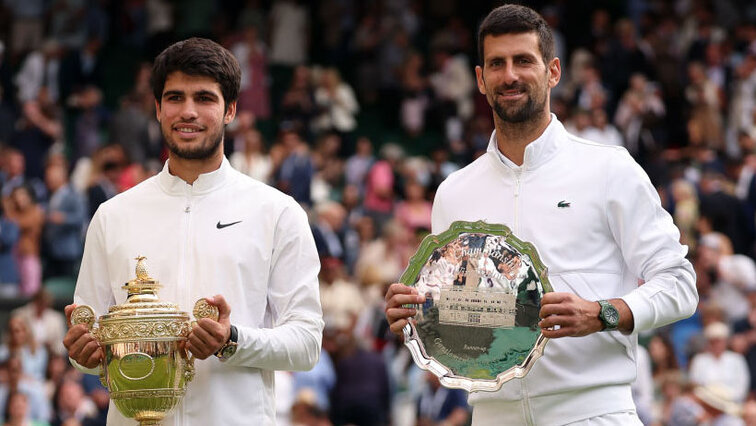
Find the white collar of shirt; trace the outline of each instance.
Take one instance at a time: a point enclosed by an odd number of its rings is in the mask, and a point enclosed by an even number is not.
[[[561,145],[567,133],[562,124],[552,112],[550,123],[541,135],[525,147],[524,160],[522,165],[518,166],[503,154],[498,148],[496,137],[496,130],[493,131],[490,138],[487,153],[497,156],[501,163],[511,169],[534,169],[545,163],[554,156]]]
[[[200,174],[196,180],[191,184],[186,183],[185,181],[169,172],[169,160],[165,163],[163,168],[158,175],[158,183],[163,190],[170,194],[190,194],[197,195],[207,193],[223,186],[232,171],[232,169],[227,159],[224,157],[219,168],[209,173]]]

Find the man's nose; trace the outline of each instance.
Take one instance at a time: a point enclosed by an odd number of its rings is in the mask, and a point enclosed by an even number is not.
[[[516,71],[513,62],[508,62],[505,66],[503,72],[503,79],[505,84],[511,84],[519,80],[519,76]]]
[[[198,115],[196,105],[192,100],[188,100],[183,103],[181,108],[180,115],[182,120],[192,120],[196,119]]]

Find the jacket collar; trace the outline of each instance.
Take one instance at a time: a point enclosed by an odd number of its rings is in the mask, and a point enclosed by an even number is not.
[[[230,176],[232,169],[227,159],[224,157],[219,168],[209,173],[200,174],[193,184],[190,185],[180,178],[169,173],[169,160],[165,162],[163,168],[157,177],[159,186],[167,193],[175,195],[198,195],[208,193],[221,187],[227,180]]]
[[[487,152],[498,164],[502,164],[513,170],[528,170],[535,169],[546,163],[553,157],[564,142],[567,135],[565,128],[552,112],[550,123],[540,136],[525,147],[524,160],[522,166],[518,166],[500,152],[498,148],[496,137],[496,130],[493,131],[489,141]]]

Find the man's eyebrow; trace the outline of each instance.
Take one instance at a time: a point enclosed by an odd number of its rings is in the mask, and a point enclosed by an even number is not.
[[[169,96],[178,95],[184,95],[184,92],[179,90],[169,90],[164,92],[163,91],[162,97],[164,98]]]
[[[209,96],[217,99],[218,95],[215,92],[207,90],[198,90],[200,91],[193,92],[190,96]],[[168,90],[163,93],[162,97],[165,97],[177,95],[182,96],[186,95],[185,91],[179,90]]]
[[[200,90],[198,91],[193,93],[193,96],[210,96],[214,98],[218,98],[218,96],[215,92],[207,90]]]

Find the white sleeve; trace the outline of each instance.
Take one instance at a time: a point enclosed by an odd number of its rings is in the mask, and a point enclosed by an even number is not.
[[[85,304],[93,308],[96,319],[106,313],[109,307],[116,302],[110,286],[110,282],[104,237],[104,230],[102,209],[98,209],[91,221],[87,232],[82,261],[74,294],[74,303],[78,305]],[[71,359],[72,365],[82,372],[89,374],[99,374],[99,368],[93,369],[88,369],[79,365]]]
[[[448,229],[451,224],[446,217],[446,213],[442,203],[444,183],[442,182],[437,191],[433,203],[431,213],[431,222],[432,233],[436,235]]]
[[[733,370],[740,373],[735,376],[734,382],[732,385],[735,392],[735,397],[737,401],[741,402],[745,401],[749,393],[750,381],[750,372],[745,358],[741,355],[737,353],[733,353],[735,366],[734,366]]]
[[[225,362],[230,365],[245,366],[271,370],[310,370],[316,363],[320,354],[323,326],[318,283],[319,261],[312,234],[305,213],[292,199],[291,204],[285,208],[278,220],[275,231],[275,241],[267,290],[268,307],[272,315],[273,321],[273,328],[256,328],[237,325],[239,331],[237,352]]]
[[[607,184],[606,205],[608,222],[613,236],[620,248],[625,262],[635,276],[641,278],[645,283],[624,296],[623,300],[627,303],[634,316],[634,333],[662,326],[690,316],[694,313],[698,302],[698,296],[695,284],[695,273],[691,264],[686,258],[687,248],[679,243],[680,234],[671,217],[662,207],[658,194],[646,174],[624,149],[617,149],[616,156],[608,165],[610,171]]]

